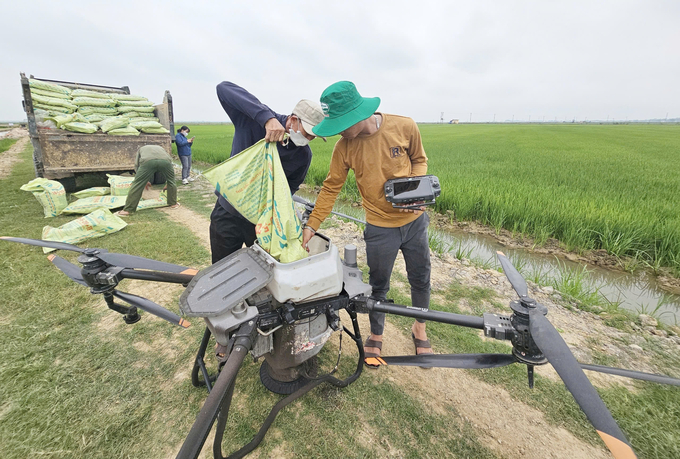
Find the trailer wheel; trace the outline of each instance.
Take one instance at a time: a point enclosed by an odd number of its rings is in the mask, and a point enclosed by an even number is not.
[[[66,192],[71,192],[75,191],[76,187],[76,177],[65,177],[67,178],[63,178],[57,179],[63,186]]]

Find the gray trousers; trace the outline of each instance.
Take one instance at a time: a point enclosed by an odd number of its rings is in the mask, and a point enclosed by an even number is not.
[[[182,171],[181,178],[182,180],[187,179],[190,177],[190,173],[192,161],[192,158],[189,154],[189,156],[179,156],[180,161],[182,165]]]
[[[367,224],[364,233],[366,245],[367,263],[369,267],[369,282],[372,287],[372,297],[383,301],[390,288],[390,278],[398,251],[402,251],[405,262],[408,279],[411,289],[412,306],[429,310],[430,288],[430,274],[431,268],[428,235],[429,216],[424,212],[420,217],[408,224],[398,228],[386,228]],[[384,330],[385,313],[371,312],[369,316],[371,333],[375,335],[382,335]]]

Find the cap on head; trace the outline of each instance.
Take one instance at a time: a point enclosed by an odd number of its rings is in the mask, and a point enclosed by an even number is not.
[[[324,115],[319,104],[309,100],[304,99],[299,101],[297,105],[296,105],[291,113],[299,118],[305,130],[308,134],[317,135],[313,133],[313,128],[324,119]],[[325,137],[321,138],[326,141]]]
[[[353,83],[348,81],[340,81],[329,86],[321,95],[321,105],[325,118],[312,129],[313,133],[318,136],[330,136],[338,134],[344,131],[355,124],[366,119],[374,114],[380,103],[380,98],[376,97],[372,98],[365,98],[361,96]]]

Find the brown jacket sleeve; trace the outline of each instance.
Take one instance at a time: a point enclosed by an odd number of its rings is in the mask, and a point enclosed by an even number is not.
[[[424,150],[422,143],[422,138],[416,123],[413,121],[412,127],[413,131],[412,132],[409,149],[409,155],[412,165],[411,176],[421,176],[427,174],[427,163],[428,159]]]
[[[350,168],[346,156],[346,151],[341,144],[344,144],[341,139],[335,146],[333,151],[328,175],[323,183],[322,189],[317,198],[314,211],[310,215],[307,225],[316,231],[322,222],[327,218],[331,211],[335,201],[347,177]]]

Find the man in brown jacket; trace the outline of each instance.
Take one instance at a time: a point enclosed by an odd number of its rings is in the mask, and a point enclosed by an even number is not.
[[[322,222],[329,214],[350,170],[354,171],[366,216],[367,223],[364,235],[373,298],[384,300],[389,289],[390,277],[398,251],[402,251],[411,288],[412,306],[424,309],[429,309],[430,285],[430,261],[427,229],[429,221],[427,214],[417,211],[400,211],[386,201],[383,186],[388,179],[425,175],[427,171],[427,159],[416,123],[410,118],[376,112],[380,102],[379,98],[362,98],[352,82],[342,81],[328,87],[321,96],[321,105],[325,115],[324,120],[313,128],[314,135],[325,137],[340,134],[341,138],[334,147],[329,172],[303,234],[303,243],[305,247]],[[371,358],[380,356],[384,326],[384,313],[372,312],[369,316],[372,333],[365,343],[366,366],[378,367]],[[424,320],[413,323],[412,332],[416,354],[433,353],[426,333]]]

